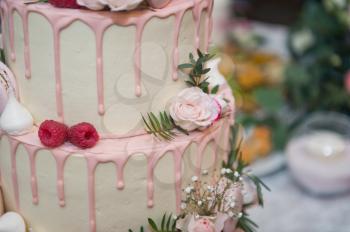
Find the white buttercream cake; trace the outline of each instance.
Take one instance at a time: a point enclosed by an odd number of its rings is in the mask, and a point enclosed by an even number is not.
[[[208,51],[212,24],[211,15],[214,0],[172,0],[168,5],[151,0],[151,6],[160,6],[164,8],[154,9],[141,5],[112,6],[130,10],[118,12],[58,8],[48,3],[36,3],[26,4],[21,0],[0,0],[4,48],[7,65],[15,75],[18,100],[33,116],[34,126],[28,134],[11,135],[5,131],[1,132],[0,155],[1,185],[6,210],[19,212],[34,232],[125,232],[129,229],[137,230],[147,223],[147,217],[160,218],[163,212],[176,213],[180,210],[182,191],[193,175],[208,174],[203,177],[210,180],[220,167],[227,154],[229,143],[229,130],[232,123],[233,98],[231,92],[216,69],[217,62],[211,63],[212,69],[209,75],[210,88],[219,85],[218,95],[222,95],[231,107],[231,114],[217,120],[210,126],[189,132],[189,136],[178,132],[170,142],[159,138],[145,131],[141,115],[165,110],[174,97],[186,88],[185,74],[178,70],[178,65],[187,62],[189,53],[197,50]],[[39,125],[47,119],[58,121],[68,126],[87,121],[97,129],[100,139],[96,146],[83,149],[66,142],[60,146],[51,148],[42,144],[38,136]],[[88,5],[95,1],[79,1],[92,8],[104,9],[105,5]]]

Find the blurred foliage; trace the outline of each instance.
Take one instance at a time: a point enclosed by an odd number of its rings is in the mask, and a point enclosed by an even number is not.
[[[350,70],[350,15],[348,11],[350,4],[349,0],[309,0],[305,2],[302,12],[298,21],[290,30],[288,45],[292,56],[292,61],[285,70],[285,89],[288,103],[295,110],[304,111],[304,117],[312,112],[321,110],[334,111],[350,114],[350,96],[346,89],[345,84],[346,73]]]
[[[287,125],[280,110],[285,107],[284,94],[282,90],[283,79],[284,61],[279,57],[273,54],[259,51],[258,49],[264,43],[265,39],[258,35],[254,34],[251,29],[250,25],[244,22],[241,28],[237,28],[230,34],[230,38],[222,49],[223,53],[219,67],[220,72],[225,76],[232,90],[236,100],[236,105],[238,109],[237,122],[243,124],[246,129],[245,140],[242,146],[242,152],[244,161],[250,163],[260,158],[268,155],[274,150],[278,150],[283,149],[286,141],[287,133]]]

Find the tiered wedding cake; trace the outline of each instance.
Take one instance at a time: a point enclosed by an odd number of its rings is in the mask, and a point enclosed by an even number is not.
[[[122,9],[127,11],[110,12],[108,8],[102,11],[57,8],[48,3],[19,0],[1,0],[3,39],[6,61],[14,75],[16,84],[12,84],[20,103],[30,112],[34,119],[34,127],[27,133],[2,131],[0,149],[1,183],[6,209],[20,212],[34,232],[126,232],[130,228],[135,230],[146,223],[146,217],[159,218],[161,212],[179,212],[181,203],[182,190],[191,180],[192,176],[206,174],[208,179],[218,170],[227,152],[229,128],[232,123],[231,116],[218,118],[212,123],[211,115],[199,115],[195,105],[180,106],[171,111],[174,121],[189,131],[189,136],[178,132],[170,141],[147,134],[141,116],[151,112],[157,113],[168,109],[174,97],[187,88],[185,83],[186,73],[178,72],[178,65],[187,62],[189,53],[198,50],[207,51],[212,25],[211,14],[214,0],[173,0],[167,5],[158,3],[163,1],[150,1],[149,5],[139,5],[132,1],[96,1],[79,0],[80,5],[96,9],[107,7],[117,10]],[[100,138],[96,146],[75,146],[68,142],[60,146],[44,146],[38,135],[39,125],[47,119],[58,121],[70,126],[82,122],[88,122],[96,128]],[[221,95],[233,110],[233,101],[231,93],[215,71],[215,67],[209,74],[209,89],[220,83],[217,95]],[[184,122],[185,116],[203,117]],[[219,108],[216,113],[223,107],[215,100]],[[158,9],[153,9],[158,4],[163,6]],[[90,139],[91,134],[86,134],[86,139]]]

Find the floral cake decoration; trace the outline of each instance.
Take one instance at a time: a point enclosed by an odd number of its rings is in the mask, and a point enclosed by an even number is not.
[[[264,206],[263,193],[263,189],[270,190],[258,177],[249,172],[247,168],[247,164],[243,161],[240,146],[241,142],[237,143],[239,125],[231,128],[232,133],[231,138],[232,147],[227,162],[223,162],[221,171],[221,175],[210,183],[202,181],[200,177],[192,176],[192,183],[183,189],[184,195],[181,205],[181,210],[180,215],[164,214],[160,223],[158,225],[154,219],[148,218],[148,227],[153,232],[243,232],[255,232],[259,226],[255,222],[250,219],[246,210],[255,205]],[[145,231],[144,227],[140,227],[140,232]],[[134,232],[130,229],[129,232]]]
[[[22,0],[27,4],[42,2],[47,2],[56,7],[61,8],[67,8],[74,9],[85,8],[96,11],[108,9],[112,11],[128,11],[133,10],[143,5],[154,9],[158,9],[163,8],[168,5],[171,0]]]
[[[155,113],[151,112],[142,117],[147,133],[152,134],[157,137],[167,140],[173,139],[177,131],[187,134],[192,131],[197,130],[203,130],[209,127],[221,118],[224,117],[230,113],[229,101],[222,96],[217,94],[219,90],[219,84],[211,88],[208,81],[209,77],[205,76],[210,72],[211,68],[206,68],[206,63],[215,56],[213,55],[203,53],[199,50],[197,50],[198,59],[197,60],[191,52],[189,56],[190,63],[180,64],[178,68],[188,75],[188,79],[185,81],[188,87],[180,92],[177,96],[174,97],[169,106],[167,111],[160,112],[158,116]]]

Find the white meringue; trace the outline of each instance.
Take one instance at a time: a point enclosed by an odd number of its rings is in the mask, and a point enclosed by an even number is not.
[[[10,69],[4,64],[1,61],[0,64],[0,116],[8,100],[8,93],[11,91],[15,92],[16,90],[16,85],[14,76]]]
[[[25,223],[22,217],[18,214],[14,212],[9,212],[0,217],[0,232],[26,232]]]
[[[105,4],[103,4],[98,0],[77,0],[77,4],[84,7],[88,8],[92,10],[101,10],[105,8]]]
[[[78,5],[80,5],[88,8],[92,10],[100,10],[106,7],[107,5],[111,10],[112,11],[123,11],[132,10],[138,7],[143,1],[144,0],[77,0]]]
[[[113,11],[125,11],[132,10],[138,7],[143,1],[144,0],[98,0],[102,3],[109,6],[112,12]]]
[[[0,121],[0,128],[7,133],[11,135],[21,135],[27,133],[32,129],[33,125],[33,118],[29,111],[22,105],[18,102],[13,92],[9,93],[9,98],[4,110],[1,116]]]

